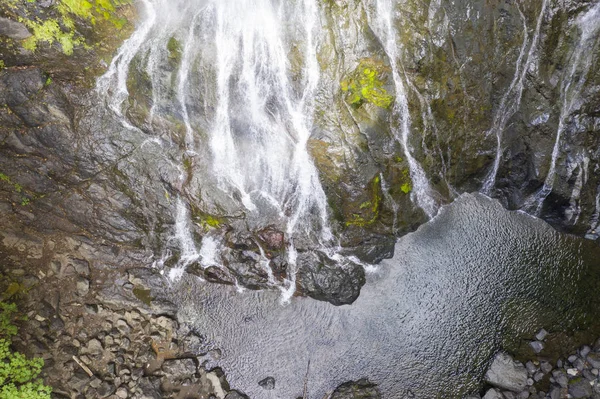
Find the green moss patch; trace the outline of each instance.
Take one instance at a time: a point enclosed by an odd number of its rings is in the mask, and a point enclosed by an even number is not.
[[[341,88],[346,95],[346,100],[355,107],[359,107],[365,103],[370,103],[381,108],[388,109],[394,101],[394,96],[388,94],[384,87],[385,81],[384,77],[389,69],[381,63],[371,59],[363,59],[358,67],[349,78],[340,82]]]
[[[54,6],[55,17],[43,20],[37,17],[33,18],[21,18],[21,22],[28,26],[33,35],[22,42],[23,48],[34,52],[40,43],[46,43],[51,44],[56,43],[60,44],[62,51],[65,55],[72,55],[75,47],[79,45],[87,46],[85,38],[76,32],[76,19],[89,23],[93,26],[100,24],[108,24],[114,29],[121,30],[128,20],[119,16],[117,11],[119,7],[128,4],[131,0],[62,0]]]

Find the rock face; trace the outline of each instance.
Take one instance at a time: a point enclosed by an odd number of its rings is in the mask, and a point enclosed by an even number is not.
[[[485,380],[490,384],[499,388],[515,392],[520,392],[525,389],[527,382],[527,369],[520,363],[514,361],[507,353],[498,353],[493,360],[491,365],[485,376]]]
[[[355,261],[331,262],[331,254],[315,251],[316,238],[293,239],[274,212],[273,221],[254,220],[237,205],[240,199],[222,192],[205,154],[191,154],[185,150],[186,117],[178,105],[178,77],[184,57],[183,34],[175,30],[157,50],[165,61],[149,65],[145,54],[134,55],[122,83],[128,89],[118,116],[108,94],[88,89],[107,67],[121,41],[132,32],[136,15],[134,7],[109,0],[86,12],[66,8],[63,1],[17,3],[12,0],[0,5],[0,214],[12,223],[46,234],[79,234],[91,240],[152,250],[156,257],[147,263],[181,267],[210,281],[259,289],[295,283],[297,293],[340,305],[353,302],[365,280],[360,262],[374,263],[392,255],[395,237],[413,230],[429,218],[420,198],[424,194],[420,182],[427,181],[427,194],[434,207],[453,200],[460,192],[481,190],[501,200],[507,207],[537,214],[560,229],[596,240],[599,236],[597,205],[600,161],[598,128],[600,73],[593,60],[600,56],[598,6],[593,1],[457,1],[425,2],[410,0],[392,2],[398,15],[390,24],[398,39],[392,55],[384,24],[378,11],[387,1],[318,1],[316,15],[322,28],[314,35],[320,78],[315,91],[311,133],[306,145],[318,172],[327,200],[329,222],[343,254],[353,256]],[[210,61],[196,54],[194,74],[190,74],[187,115],[196,140],[204,141],[216,94],[206,83],[214,81]],[[305,59],[298,53],[299,43],[289,43],[289,79],[294,89],[305,78]],[[218,255],[189,261],[181,242],[190,243]],[[44,23],[59,27],[50,38],[39,34]],[[293,241],[298,257],[291,257],[288,251]],[[178,214],[187,217],[186,223],[177,223]],[[297,271],[289,259],[298,259]],[[84,295],[86,288],[83,280],[79,288]],[[176,228],[188,233],[183,239]]]

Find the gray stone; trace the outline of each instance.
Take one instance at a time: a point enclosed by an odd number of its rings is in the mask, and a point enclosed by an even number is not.
[[[497,390],[493,388],[491,389],[489,389],[484,396],[483,399],[503,399],[503,397],[501,393]]]
[[[542,342],[538,341],[533,341],[529,343],[532,349],[533,349],[536,354],[541,352],[543,350],[544,346]]]
[[[573,364],[578,371],[582,371],[585,367],[585,363],[583,359],[579,358],[573,363]]]
[[[528,361],[525,365],[526,368],[529,374],[532,375],[536,373],[538,369],[539,368],[532,363],[534,362]]]
[[[196,365],[193,359],[182,359],[166,360],[163,364],[162,369],[165,374],[175,379],[182,379],[189,378],[196,373]]]
[[[516,394],[512,392],[507,392],[509,391],[502,393],[504,398],[507,399],[516,399]]]
[[[527,371],[521,363],[515,362],[508,354],[500,352],[496,355],[490,367],[485,376],[485,381],[496,387],[515,392],[521,392],[526,388],[527,378]]]
[[[591,348],[590,347],[586,345],[587,346],[583,346],[580,350],[580,355],[583,359],[584,358],[591,352]]]
[[[592,374],[590,370],[585,369],[582,373],[583,377],[590,381],[595,380],[595,376]]]
[[[561,397],[561,389],[557,387],[552,387],[549,393],[550,399],[560,399]]]
[[[275,379],[272,377],[266,377],[266,378],[260,381],[259,382],[258,384],[263,388],[267,390],[271,390],[275,389]]]
[[[568,393],[575,399],[586,398],[590,397],[592,394],[592,388],[589,381],[585,379],[577,379],[572,381],[569,385],[568,389]]]
[[[96,339],[91,339],[88,343],[86,347],[86,352],[92,355],[99,355],[104,350],[100,341]]]
[[[225,399],[248,399],[248,397],[247,396],[240,393],[241,392],[234,391],[230,391],[225,397]]]
[[[593,368],[600,369],[600,355],[596,353],[591,353],[587,356],[587,360]]]
[[[24,24],[7,18],[0,17],[0,35],[6,36],[13,39],[18,40],[22,40],[32,36],[32,35]]]
[[[561,387],[566,388],[568,385],[568,378],[564,370],[554,370],[552,374],[554,379],[558,385],[559,384]]]
[[[89,292],[90,284],[90,283],[86,278],[80,277],[78,280],[76,285],[78,294],[80,296],[85,296]]]
[[[535,338],[539,341],[543,341],[546,337],[548,333],[545,329],[541,329],[536,335]]]
[[[549,373],[552,369],[552,364],[546,361],[542,361],[540,365],[541,371],[545,374]]]
[[[533,379],[537,382],[538,382],[543,379],[544,375],[544,373],[540,372],[536,373],[533,377]]]
[[[115,391],[115,386],[109,382],[108,381],[104,381],[97,389],[97,393],[100,398],[104,398],[109,396],[113,394]]]
[[[124,399],[128,398],[128,392],[126,388],[122,387],[118,388],[115,394],[118,397],[122,399]]]
[[[567,360],[572,364],[577,360],[577,356],[576,355],[572,355],[570,356],[569,356]]]

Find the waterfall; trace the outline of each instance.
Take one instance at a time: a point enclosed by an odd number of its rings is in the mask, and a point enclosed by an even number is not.
[[[104,97],[108,107],[127,125],[131,125],[122,109],[128,96],[127,78],[134,59],[139,60],[138,67],[147,73],[152,84],[152,105],[146,122],[156,129],[155,120],[177,117],[185,129],[185,137],[179,145],[184,147],[180,169],[192,168],[206,197],[214,194],[216,203],[226,199],[249,220],[277,226],[286,234],[287,278],[280,288],[287,299],[294,293],[297,251],[294,243],[299,239],[332,259],[349,262],[335,256],[338,248],[330,227],[327,201],[317,170],[306,147],[313,127],[314,99],[320,78],[320,70],[316,53],[320,25],[318,0],[279,1],[269,0],[205,0],[185,1],[143,0],[146,15],[132,37],[122,46],[107,72],[98,81],[98,92]],[[219,239],[207,233],[201,243],[194,243],[189,208],[191,186],[187,174],[182,174],[176,185],[181,192],[174,207],[175,237],[180,253],[177,276],[192,262],[199,262],[203,267],[214,266],[221,257],[207,252],[220,250]],[[290,59],[293,55],[303,67],[292,76]],[[299,51],[292,55],[288,50],[293,47]],[[268,271],[270,282],[275,279]],[[261,265],[267,268],[264,258]]]
[[[520,106],[526,75],[530,67],[537,49],[541,28],[547,5],[548,0],[544,0],[538,18],[534,34],[525,59],[523,60],[527,47],[529,37],[526,19],[518,3],[516,4],[523,23],[523,40],[519,55],[516,64],[514,77],[508,89],[501,100],[499,107],[494,117],[491,128],[488,133],[496,135],[497,141],[497,148],[493,168],[486,177],[481,191],[485,194],[490,194],[495,184],[503,152],[503,137],[504,131],[509,120],[518,110]]]
[[[123,117],[122,112],[122,105],[127,98],[129,94],[127,87],[127,79],[130,65],[133,59],[148,38],[149,35],[157,20],[157,13],[153,3],[149,0],[142,0],[146,14],[144,21],[136,30],[130,38],[126,40],[112,61],[107,72],[97,80],[97,91],[105,97],[108,107],[114,111],[118,116]]]
[[[556,167],[561,151],[561,140],[573,108],[577,103],[592,63],[593,50],[598,41],[597,34],[600,29],[600,1],[577,20],[576,25],[580,33],[576,46],[569,61],[569,65],[562,79],[560,90],[560,111],[559,122],[548,173],[541,189],[525,203],[524,208],[532,211],[535,215],[539,215],[544,201],[553,190],[556,177]]]
[[[411,131],[411,122],[405,85],[401,74],[404,74],[399,58],[398,49],[400,41],[394,28],[395,2],[391,0],[376,0],[374,10],[369,13],[369,22],[375,34],[379,37],[390,62],[396,93],[396,99],[394,103],[393,111],[400,121],[400,127],[392,127],[396,139],[402,147],[410,169],[410,174],[413,184],[413,189],[411,196],[416,204],[431,218],[436,214],[439,206],[434,197],[434,192],[422,167],[412,154],[413,150],[410,143]]]

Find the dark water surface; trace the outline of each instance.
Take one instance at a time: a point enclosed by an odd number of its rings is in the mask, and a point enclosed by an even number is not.
[[[463,195],[430,222],[397,242],[394,258],[383,262],[370,277],[354,305],[338,307],[306,298],[296,298],[283,307],[276,292],[245,292],[186,279],[179,288],[181,316],[208,337],[209,344],[222,349],[222,357],[210,365],[223,367],[231,386],[256,399],[280,399],[301,397],[307,365],[310,359],[309,397],[321,399],[341,383],[366,376],[378,384],[385,398],[421,397],[454,397],[477,389],[491,356],[502,346],[513,348],[528,346],[521,338],[529,338],[542,326],[553,332],[587,329],[599,309],[596,290],[600,265],[600,248],[590,242],[557,233],[546,224],[525,214],[506,211],[495,201],[479,195]],[[276,378],[276,389],[267,391],[257,383],[268,376]]]

